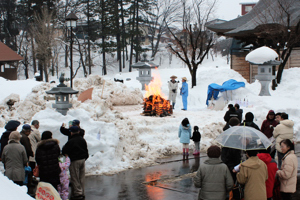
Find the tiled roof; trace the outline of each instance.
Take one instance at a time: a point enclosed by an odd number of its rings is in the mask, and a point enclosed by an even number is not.
[[[250,12],[245,15],[224,23],[210,26],[206,27],[213,31],[224,35],[231,36],[237,36],[242,35],[246,32],[254,32],[255,28],[256,28],[260,25],[265,24],[280,24],[286,26],[287,16],[283,14],[278,5],[277,1],[265,0],[260,0],[254,8]],[[293,2],[289,8],[289,12],[291,15],[291,27],[296,26],[300,19],[300,0],[293,0]],[[286,0],[279,0],[285,4]],[[280,12],[281,11],[281,15]]]
[[[0,40],[0,62],[17,61],[23,60],[23,57],[22,57],[3,43]]]

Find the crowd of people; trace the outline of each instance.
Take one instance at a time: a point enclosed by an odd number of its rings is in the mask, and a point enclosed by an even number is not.
[[[80,127],[80,120],[74,120],[69,122],[69,128],[65,128],[65,124],[62,124],[60,130],[62,134],[68,136],[68,140],[61,150],[60,148],[58,140],[53,138],[53,134],[49,131],[44,131],[41,135],[39,131],[39,121],[35,120],[32,121],[31,125],[27,124],[23,124],[21,132],[17,132],[17,128],[20,126],[20,122],[15,120],[10,120],[5,127],[6,131],[2,134],[1,141],[1,159],[4,165],[5,175],[6,176],[15,183],[21,186],[27,184],[28,189],[35,185],[33,179],[39,177],[39,181],[45,182],[51,184],[58,192],[63,200],[69,199],[69,182],[68,169],[70,173],[71,185],[71,191],[70,200],[79,200],[85,198],[84,188],[85,174],[85,160],[89,157],[87,144],[84,138],[85,131]],[[29,168],[31,172],[25,174],[25,169],[27,169]],[[28,190],[28,193],[34,196],[33,191]],[[34,170],[36,173],[32,174]]]
[[[237,104],[234,106],[230,104],[224,118],[226,124],[223,130],[225,131],[235,126],[248,126],[260,131],[269,139],[272,145],[265,149],[251,149],[244,152],[242,150],[226,147],[212,146],[207,149],[208,160],[201,164],[194,179],[195,186],[200,188],[198,199],[241,199],[241,193],[245,200],[264,200],[279,199],[290,200],[293,193],[296,193],[298,162],[295,153],[293,128],[294,122],[290,120],[287,113],[276,113],[272,110],[269,111],[260,128],[254,123],[254,115],[250,112],[246,113],[244,121],[242,121],[242,111]],[[187,119],[183,119],[178,132],[187,131],[189,126],[185,126]],[[243,160],[243,154],[246,154],[246,159]],[[274,156],[277,155],[277,164]],[[188,142],[180,140],[181,143]],[[186,127],[185,129],[180,127]]]

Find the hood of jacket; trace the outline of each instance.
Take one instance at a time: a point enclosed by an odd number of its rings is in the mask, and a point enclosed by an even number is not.
[[[261,165],[260,160],[257,156],[253,156],[249,158],[247,159],[249,160],[244,161],[246,162],[241,163],[241,166],[253,169],[256,169],[260,167]]]
[[[266,119],[270,121],[274,121],[275,119],[275,112],[272,110],[270,110],[267,115],[266,118]],[[269,115],[272,114],[274,115],[274,118],[272,119],[269,118]]]
[[[42,140],[38,143],[37,148],[48,149],[54,148],[52,147],[59,144],[59,141],[56,139],[45,139],[47,140]]]
[[[294,126],[294,122],[291,120],[285,119],[287,120],[280,121],[280,124],[284,125],[288,127],[293,127]]]
[[[265,164],[269,164],[272,160],[272,159],[270,155],[271,154],[265,153],[260,153],[256,155],[259,156],[257,157],[265,163]]]
[[[209,158],[203,163],[207,164],[212,165],[223,163],[221,159],[219,158]]]

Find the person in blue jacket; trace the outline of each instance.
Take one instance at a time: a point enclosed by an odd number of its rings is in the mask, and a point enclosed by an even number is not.
[[[191,126],[189,122],[188,118],[184,118],[181,123],[179,127],[178,136],[180,139],[180,143],[184,144],[183,145],[183,158],[184,160],[186,155],[186,159],[188,159],[189,153],[189,146],[191,135]]]
[[[183,105],[183,109],[181,110],[187,110],[187,105],[188,89],[188,84],[186,83],[187,79],[188,78],[184,77],[182,79],[182,86],[180,90],[180,94],[182,97]]]

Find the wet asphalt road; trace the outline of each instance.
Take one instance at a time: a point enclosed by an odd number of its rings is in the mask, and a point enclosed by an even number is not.
[[[190,156],[189,161],[183,161],[181,155],[174,155],[167,158],[158,160],[158,165],[148,167],[139,169],[132,169],[110,176],[92,176],[86,177],[85,192],[86,200],[154,200],[175,200],[180,199],[189,200],[193,200],[197,199],[199,189],[194,187],[193,182],[191,177],[181,177],[182,175],[191,173],[198,170],[199,164],[204,162],[207,158],[205,154],[201,157]],[[300,154],[298,154],[298,178],[297,191],[293,196],[293,200],[300,200],[300,175],[299,171],[300,167]]]

